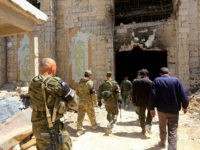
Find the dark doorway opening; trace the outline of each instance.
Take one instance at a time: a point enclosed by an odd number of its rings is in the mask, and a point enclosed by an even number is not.
[[[133,79],[137,77],[137,71],[143,68],[146,68],[149,72],[149,76],[152,81],[155,77],[159,76],[159,69],[164,66],[167,66],[167,51],[145,51],[140,48],[140,47],[136,47],[131,51],[116,52],[115,59],[116,73],[115,71],[116,77],[116,79],[120,84],[126,74],[127,75],[128,75],[130,80],[132,81]]]

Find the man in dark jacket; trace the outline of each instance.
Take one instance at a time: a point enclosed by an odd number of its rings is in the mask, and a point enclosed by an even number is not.
[[[147,109],[148,104],[150,91],[151,89],[152,82],[149,78],[148,75],[149,73],[147,69],[143,69],[138,72],[138,78],[133,80],[132,91],[132,99],[133,103],[137,108],[139,111],[139,115],[140,125],[142,129],[142,133],[145,134],[147,130],[149,132],[150,132],[151,126],[152,118],[150,114],[150,113]],[[147,116],[147,118],[145,114],[146,112],[146,110],[148,111]],[[146,122],[145,120],[146,118]],[[146,130],[145,128],[146,126]]]
[[[169,72],[168,68],[164,67],[163,66],[160,70],[160,74],[161,76],[156,78],[153,83],[152,87],[151,96],[149,103],[149,107],[152,117],[155,116],[155,112],[154,108],[156,107],[157,108],[159,121],[160,139],[159,146],[161,147],[165,147],[166,137],[167,133],[166,129],[166,125],[168,128],[168,150],[176,150],[177,148],[177,132],[179,116],[179,112],[182,106],[184,114],[185,113],[187,112],[187,108],[189,103],[187,95],[182,85],[182,84],[178,78],[169,76]]]

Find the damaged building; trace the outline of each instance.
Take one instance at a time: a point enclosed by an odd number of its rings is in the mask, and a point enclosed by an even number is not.
[[[189,90],[194,90],[198,88],[200,84],[199,75],[200,77],[200,45],[200,1],[196,0],[100,0],[27,0],[33,5],[49,16],[47,22],[42,26],[36,26],[33,37],[28,34],[21,34],[16,36],[2,37],[0,40],[0,55],[1,59],[0,70],[1,74],[0,83],[1,86],[7,82],[28,82],[34,75],[38,74],[38,59],[46,57],[51,57],[56,59],[58,67],[57,74],[67,81],[74,88],[86,69],[91,69],[93,72],[93,77],[96,88],[105,77],[105,73],[109,70],[112,71],[115,79],[120,82],[124,75],[129,75],[131,80],[137,76],[138,69],[147,68],[150,72],[151,80],[158,76],[159,67],[166,66],[170,69],[172,74],[180,78],[185,86]]]

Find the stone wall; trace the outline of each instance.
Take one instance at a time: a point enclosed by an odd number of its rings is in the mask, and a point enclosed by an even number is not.
[[[189,11],[189,22],[190,26],[189,37],[189,44],[190,58],[189,62],[190,68],[190,87],[195,90],[200,86],[200,42],[199,44],[200,38],[200,27],[199,29],[200,23],[200,1],[192,1],[190,2]]]
[[[110,70],[114,72],[113,41],[113,12],[113,0],[103,0],[99,1],[83,0],[57,0],[57,6],[56,13],[57,17],[56,24],[57,46],[56,50],[58,66],[58,74],[62,76],[64,79],[69,81],[71,86],[75,87],[75,85],[84,74],[85,69],[91,69],[95,78],[94,79],[95,85],[98,85],[105,77],[106,71]]]
[[[6,83],[7,78],[6,77],[6,42],[5,38],[0,38],[0,87],[5,83]]]
[[[7,37],[7,46],[9,43],[9,46],[7,48],[7,64],[6,68],[7,74],[7,82],[14,82],[18,81],[19,71],[20,71],[18,67],[18,53],[17,48],[18,50],[17,46],[18,48],[17,41],[17,36],[10,36],[12,37]]]
[[[58,75],[70,83],[71,86],[74,87],[83,74],[86,69],[92,69],[96,88],[104,78],[106,71],[111,70],[114,75],[115,70],[114,59],[114,55],[115,51],[131,50],[134,45],[138,45],[145,50],[155,50],[159,51],[166,50],[168,66],[175,76],[178,76],[182,81],[186,88],[197,88],[200,84],[200,63],[199,59],[200,55],[200,33],[199,29],[200,23],[200,2],[196,0],[174,0],[174,13],[171,18],[161,21],[122,25],[114,27],[114,0],[57,0],[40,0],[41,4],[41,11],[45,12],[49,18],[45,25],[37,28],[33,34],[27,34],[29,39],[30,63],[30,78],[37,73],[38,59],[45,57],[51,57],[56,59],[58,67]],[[4,77],[9,82],[22,81],[28,80],[21,76],[22,71],[20,68],[19,55],[20,49],[27,37],[23,35],[6,38],[8,43],[12,43],[7,49],[7,59],[5,55],[6,55],[5,43],[1,39],[0,44],[1,58],[0,71],[1,69],[0,85],[5,82]],[[137,40],[140,39],[138,31],[146,30],[149,38],[147,43],[138,44]],[[7,67],[5,64],[5,60],[7,60]],[[115,46],[113,48],[113,40]]]
[[[176,26],[176,22],[174,18],[174,16],[173,16],[167,20],[163,20],[154,22],[134,23],[125,25],[121,24],[120,26],[116,26],[115,29],[115,37],[114,41],[115,49],[116,52],[121,51],[130,51],[136,46],[138,46],[145,51],[167,51],[167,62],[168,66],[173,74],[177,75],[176,69],[177,61],[176,57],[177,45],[177,40],[176,35],[177,31]]]
[[[42,26],[38,26],[38,27],[35,31],[35,36],[38,37],[38,44],[39,58],[49,57],[54,58],[55,58],[56,54],[55,53],[56,49],[56,45],[55,22],[55,14],[56,0],[40,0],[40,10],[44,12],[48,17],[48,19],[46,23]]]
[[[138,45],[145,50],[167,50],[168,59],[167,57],[168,66],[174,75],[180,78],[186,88],[186,89],[198,87],[200,82],[199,79],[200,70],[199,53],[199,23],[200,19],[199,17],[200,13],[199,11],[200,9],[199,2],[195,0],[190,1],[184,0],[176,0],[174,4],[174,12],[171,18],[166,21],[151,22],[145,23],[140,23],[136,24],[134,23],[126,25],[121,24],[120,26],[115,27],[115,38],[114,43],[116,52],[117,51],[132,50],[133,46]],[[137,32],[142,30],[147,32],[151,31],[148,36],[155,36],[153,43],[149,49],[145,43],[135,41],[142,40],[136,36]],[[155,35],[151,34],[155,31]]]
[[[179,8],[177,20],[177,48],[176,55],[177,63],[176,68],[177,76],[180,78],[187,89],[189,88],[190,84],[189,80],[190,76],[189,67],[189,31],[190,33],[189,19],[191,16],[189,15],[190,1],[184,0],[182,0],[180,3]]]

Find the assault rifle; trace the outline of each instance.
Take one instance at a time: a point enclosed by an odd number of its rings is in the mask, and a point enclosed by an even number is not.
[[[63,138],[62,134],[59,134],[57,137],[56,132],[52,127],[49,132],[50,133],[41,133],[41,137],[44,138],[50,138],[50,144],[44,149],[47,150],[58,150],[57,143],[60,145],[64,144],[63,143]]]

